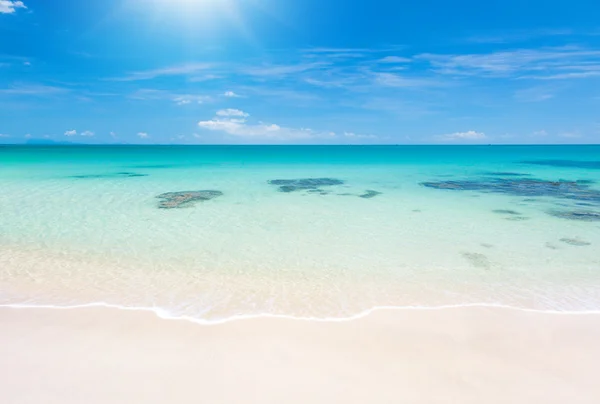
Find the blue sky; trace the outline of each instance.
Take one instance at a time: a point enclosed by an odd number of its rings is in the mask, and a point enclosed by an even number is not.
[[[495,1],[301,0],[0,0],[0,143],[18,143],[35,140],[83,143],[266,144],[441,144],[600,143],[600,3],[596,1]]]

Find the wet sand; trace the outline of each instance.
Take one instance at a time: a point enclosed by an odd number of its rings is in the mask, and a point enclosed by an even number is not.
[[[550,314],[498,308],[466,307],[432,310],[381,310],[359,319],[341,322],[320,322],[275,318],[239,320],[217,325],[200,325],[185,321],[160,319],[150,312],[95,308],[61,310],[0,308],[0,375],[3,403],[48,403],[284,403],[399,403],[600,403],[600,314]]]

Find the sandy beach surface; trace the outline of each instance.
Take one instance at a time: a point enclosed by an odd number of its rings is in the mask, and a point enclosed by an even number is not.
[[[60,310],[0,308],[0,380],[1,402],[6,404],[45,403],[465,403],[600,403],[600,314],[550,314],[498,308],[466,307],[431,310],[406,309],[377,311],[360,319],[341,322],[320,322],[275,318],[239,320],[217,325],[202,325],[180,320],[163,320],[149,312],[96,308]]]

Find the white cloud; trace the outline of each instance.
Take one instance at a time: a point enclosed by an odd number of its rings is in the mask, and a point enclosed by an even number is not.
[[[533,134],[534,137],[543,137],[548,136],[548,134],[546,130],[537,130],[539,131],[534,131]]]
[[[479,132],[471,130],[464,132],[458,132],[437,136],[436,139],[443,141],[473,141],[486,139],[487,137],[483,132]]]
[[[223,95],[223,96],[231,98],[240,98],[241,96],[232,91],[226,91]]]
[[[174,102],[178,105],[187,105],[193,103],[201,104],[205,102],[209,101],[212,99],[208,96],[196,95],[191,95],[187,94],[189,95],[180,95],[174,96],[173,101]]]
[[[0,138],[6,138],[10,137],[10,135],[4,134],[0,134]]]
[[[323,135],[323,133],[318,133],[310,129],[304,128],[292,128],[282,127],[276,124],[271,124],[260,122],[257,124],[248,124],[246,120],[249,114],[239,110],[231,109],[226,110],[217,111],[217,116],[210,120],[206,121],[199,121],[198,126],[207,130],[223,132],[232,136],[245,137],[249,138],[254,137],[286,140],[295,139],[305,139]]]
[[[249,114],[243,111],[235,109],[225,109],[217,111],[216,115],[222,117],[242,117],[244,118],[249,116]]]
[[[27,8],[23,2],[22,1],[10,0],[0,0],[0,13],[11,14],[16,12],[16,9],[23,8],[21,9],[25,9]]]
[[[136,135],[142,139],[145,139],[149,137],[149,134],[144,132],[140,132]]]
[[[135,72],[123,77],[110,79],[114,81],[129,81],[148,80],[165,76],[171,76],[190,75],[211,68],[213,65],[206,63],[190,63],[181,65],[144,71]]]
[[[29,139],[30,138],[33,136],[30,134],[25,134],[24,137],[25,138]]]
[[[73,137],[71,136],[76,136],[78,135],[78,132],[75,130],[69,130],[64,133],[65,136]],[[90,137],[94,136],[94,132],[89,131],[85,131],[80,133],[79,134],[79,136]]]

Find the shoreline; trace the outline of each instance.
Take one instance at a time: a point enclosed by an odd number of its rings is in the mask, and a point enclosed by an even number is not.
[[[169,314],[168,310],[160,308],[128,306],[99,302],[69,305],[31,304],[9,303],[0,305],[0,310],[6,309],[25,310],[54,310],[67,311],[87,309],[104,309],[128,312],[150,313],[160,320],[187,322],[203,326],[218,326],[232,322],[264,319],[322,323],[339,323],[355,321],[368,317],[378,312],[411,311],[436,311],[466,309],[488,309],[553,315],[600,316],[600,310],[559,310],[528,308],[498,304],[482,303],[471,303],[435,306],[377,306],[360,311],[356,314],[344,317],[305,317],[290,315],[263,313],[259,314],[235,315],[226,318],[215,320],[210,320],[185,316],[177,316]]]
[[[184,321],[166,321],[147,311],[122,310],[96,307],[58,310],[0,307],[0,321],[3,325],[0,347],[3,394],[8,403],[129,403],[198,402],[325,403],[338,402],[485,403],[567,403],[597,403],[600,399],[600,389],[595,376],[600,369],[600,313],[583,313],[572,316],[494,307],[466,307],[414,310],[378,310],[352,321],[301,321],[283,318],[255,318],[205,326]]]

